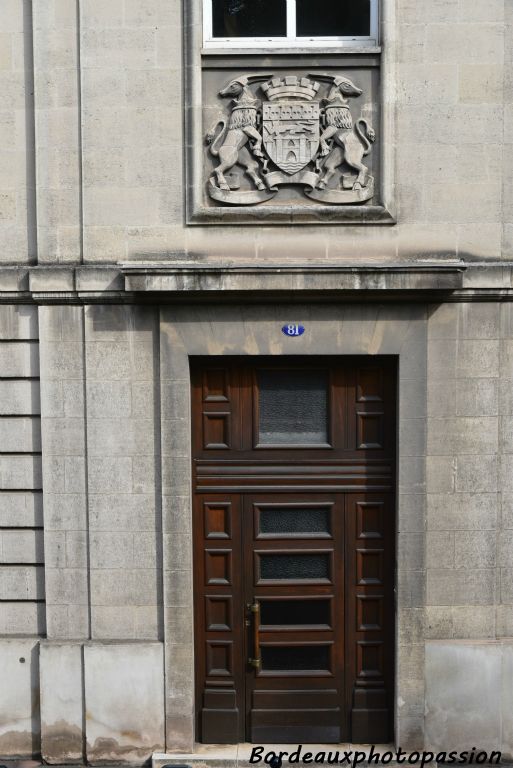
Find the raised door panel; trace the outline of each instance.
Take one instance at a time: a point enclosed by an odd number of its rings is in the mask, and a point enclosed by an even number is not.
[[[340,554],[343,550],[343,497],[332,494],[282,494],[273,496],[261,494],[244,496],[244,529],[245,550],[253,559],[253,571],[246,583],[246,602],[258,605],[258,651],[260,663],[258,670],[249,669],[246,675],[248,732],[251,740],[257,742],[337,742],[342,738],[344,718],[343,633],[343,570]],[[255,642],[250,643],[250,652],[255,653]]]
[[[346,634],[347,702],[351,712],[351,739],[359,743],[386,743],[393,737],[392,724],[393,713],[394,613],[394,515],[393,495],[384,493],[346,494],[346,537],[347,611]]]
[[[244,701],[243,692],[244,660],[241,652],[244,642],[243,622],[244,618],[240,572],[242,567],[240,504],[240,497],[236,495],[213,495],[196,494],[194,502],[194,523],[195,561],[194,568],[196,696],[199,703],[197,729],[202,741],[209,742],[235,743],[244,737]]]
[[[225,455],[229,452],[241,450],[240,414],[240,373],[232,367],[213,363],[202,368],[193,367],[191,376],[192,388],[191,396],[192,400],[193,422],[192,447],[194,456],[203,455],[210,456]]]
[[[237,487],[242,491],[244,483],[250,487],[249,478],[241,474],[241,468],[247,469],[251,478],[251,487],[263,480],[262,469],[279,462],[294,475],[293,483],[306,475],[332,487],[336,477],[338,485],[355,485],[355,473],[364,474],[367,484],[377,475],[375,482],[383,486],[383,472],[390,480],[395,452],[395,362],[394,358],[331,357],[319,359],[260,357],[253,361],[227,357],[204,362],[193,359],[191,363],[193,420],[193,451],[199,478],[209,469],[220,486],[232,467],[240,482]],[[266,477],[265,483],[284,484],[284,477]],[[324,471],[328,468],[334,471],[331,484]],[[224,467],[224,475],[218,474]]]

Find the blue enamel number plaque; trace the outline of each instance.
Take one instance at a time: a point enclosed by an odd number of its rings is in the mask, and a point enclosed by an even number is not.
[[[297,324],[288,324],[282,327],[282,331],[286,336],[293,337],[301,336],[305,330],[304,326]]]

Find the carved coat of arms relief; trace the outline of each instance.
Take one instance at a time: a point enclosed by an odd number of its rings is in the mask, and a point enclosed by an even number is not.
[[[374,196],[374,180],[363,160],[371,151],[376,133],[364,117],[353,120],[349,100],[362,95],[362,90],[346,77],[325,75],[275,77],[271,75],[240,75],[219,92],[220,97],[231,98],[230,114],[216,123],[206,137],[211,154],[219,161],[208,181],[207,190],[212,199],[232,205],[254,205],[271,199],[278,193],[280,185],[298,185],[307,197],[321,203],[340,205],[364,203]],[[251,188],[241,189],[240,172],[241,168],[250,181]],[[328,83],[325,97],[320,97],[321,84],[317,80]]]

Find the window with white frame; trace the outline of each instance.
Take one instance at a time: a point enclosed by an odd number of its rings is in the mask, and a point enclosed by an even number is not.
[[[298,47],[309,46],[320,48],[330,48],[338,46],[374,46],[378,44],[378,0],[204,0],[204,48],[225,48],[229,47],[262,48]]]

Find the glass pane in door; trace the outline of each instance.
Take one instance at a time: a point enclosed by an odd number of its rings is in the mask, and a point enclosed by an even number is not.
[[[326,537],[330,535],[330,509],[326,507],[303,508],[299,507],[261,507],[259,518],[259,533],[264,536],[276,538],[281,537],[308,535],[313,537],[320,534]]]
[[[257,378],[259,395],[259,444],[272,446],[289,445],[326,445],[328,441],[328,371],[282,370],[258,370]]]
[[[322,553],[315,554],[303,553],[277,554],[260,554],[260,580],[330,580],[330,555]]]
[[[330,645],[324,645],[274,646],[267,646],[263,645],[261,649],[262,671],[269,671],[329,671],[330,667]]]
[[[331,627],[331,610],[330,599],[321,600],[315,599],[276,599],[270,600],[260,599],[260,613],[262,625],[273,626],[316,626]]]

